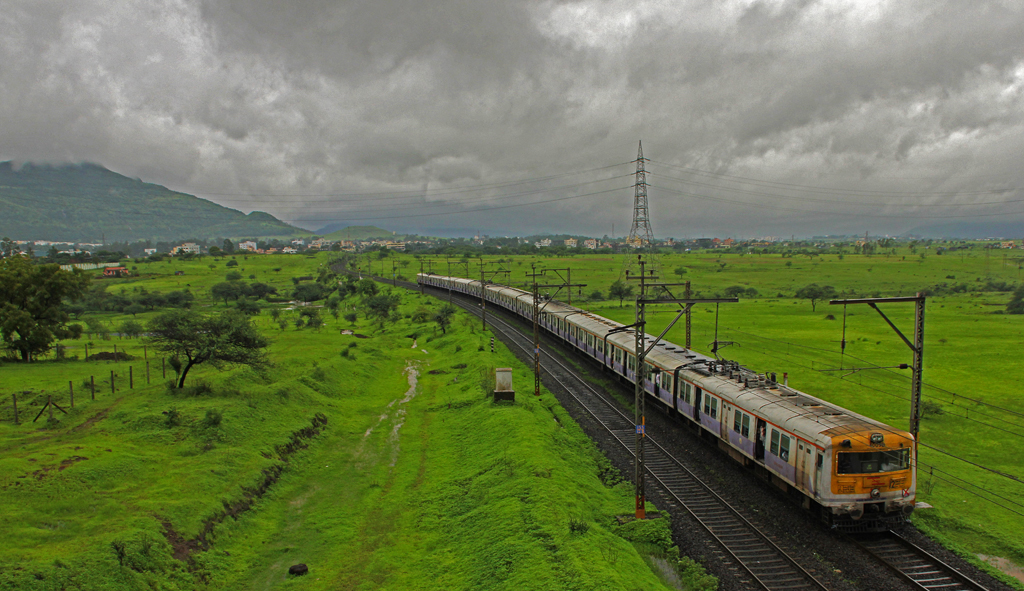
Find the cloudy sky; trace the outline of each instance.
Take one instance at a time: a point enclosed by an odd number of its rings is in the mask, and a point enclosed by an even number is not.
[[[637,142],[642,139],[655,235],[682,237],[849,233],[896,234],[925,226],[1002,224],[1007,233],[1024,236],[1024,63],[1024,2],[1008,1],[866,0],[592,0],[572,1],[428,0],[207,0],[6,0],[0,17],[0,160],[95,163],[244,211],[262,210],[302,226],[374,224],[392,230],[454,235],[480,231],[494,235],[536,233],[625,234],[631,221]]]

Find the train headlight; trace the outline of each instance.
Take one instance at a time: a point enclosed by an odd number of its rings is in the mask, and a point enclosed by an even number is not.
[[[872,433],[870,436],[870,443],[873,445],[880,445],[884,444],[884,436],[880,433]]]
[[[873,488],[875,489],[872,489],[870,494],[872,498],[876,498],[877,499],[880,495],[880,490],[877,488]]]

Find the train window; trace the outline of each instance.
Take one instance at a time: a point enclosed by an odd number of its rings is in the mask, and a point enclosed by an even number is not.
[[[780,435],[778,431],[772,428],[771,442],[770,447],[770,451],[773,455],[778,456],[779,452],[779,437]]]
[[[779,452],[778,457],[784,461],[789,461],[789,454],[791,442],[791,438],[785,435],[781,435],[780,440]]]
[[[685,393],[684,399],[687,404],[691,404],[691,399],[693,386],[687,382],[684,389]]]
[[[842,452],[838,454],[837,467],[837,474],[854,474],[892,472],[907,469],[909,465],[909,449],[899,449],[895,450],[864,452]]]
[[[743,416],[741,433],[743,437],[750,439],[750,415],[743,414]]]
[[[734,417],[733,426],[733,430],[738,433],[742,432],[741,431],[741,427],[743,414],[740,410],[735,410]]]
[[[662,375],[662,387],[667,390],[671,391],[672,387],[672,377],[670,373],[664,372]]]
[[[711,398],[711,416],[712,420],[717,418],[718,404],[718,400],[714,398]]]

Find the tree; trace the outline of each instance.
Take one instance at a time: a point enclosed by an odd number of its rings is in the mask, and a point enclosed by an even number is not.
[[[747,288],[739,285],[734,285],[724,289],[723,292],[726,297],[736,297],[743,296],[747,294]]]
[[[247,315],[258,315],[262,308],[258,301],[243,296],[238,298],[236,305],[237,309]]]
[[[242,274],[237,271],[231,271],[226,274],[226,281],[240,281],[242,278]]]
[[[455,308],[451,304],[447,304],[440,308],[434,316],[434,320],[442,330],[442,334],[446,334],[447,329],[451,323],[451,318],[455,312]]]
[[[80,325],[68,325],[69,316],[63,307],[65,300],[73,302],[83,298],[90,279],[79,270],[62,271],[57,264],[35,265],[25,257],[13,256],[0,261],[0,337],[7,348],[16,352],[23,361],[29,361],[34,357],[49,350],[56,339],[63,338],[76,338],[81,335]]]
[[[143,333],[143,327],[139,322],[130,319],[121,323],[120,328],[120,334],[129,338],[137,338]]]
[[[0,242],[0,258],[9,258],[21,252],[19,245],[8,237],[4,237]]]
[[[633,285],[627,285],[620,280],[616,280],[609,288],[609,297],[613,299],[618,299],[621,307],[623,300],[632,296],[633,294]]]
[[[1013,296],[1007,305],[1006,312],[1010,314],[1024,314],[1024,284],[1016,289]]]
[[[367,278],[359,281],[356,285],[356,293],[365,297],[372,297],[378,293],[378,288],[376,282]]]
[[[684,266],[680,266],[673,270],[675,274],[680,277],[688,273],[688,268]]]
[[[219,282],[211,287],[211,295],[216,299],[223,299],[227,305],[228,299],[236,300],[243,295],[243,285],[239,282],[235,281]]]
[[[801,288],[795,293],[795,297],[802,299],[810,299],[812,306],[812,312],[816,310],[816,305],[817,301],[830,298],[836,294],[835,289],[831,286],[819,286],[816,284],[810,284]]]
[[[226,263],[226,267],[238,267],[239,265],[238,261],[234,259],[231,260],[230,260]]]
[[[268,296],[277,294],[277,289],[274,287],[266,283],[254,282],[249,287],[251,295],[257,299],[266,299]]]
[[[391,320],[394,312],[397,310],[401,300],[397,294],[383,293],[366,299],[367,317],[377,319],[381,329],[383,329],[385,323]]]
[[[138,313],[145,312],[145,307],[140,304],[136,303],[132,303],[132,304],[128,306],[124,309],[124,313],[131,314],[134,318]]]
[[[233,253],[235,249],[234,244],[228,239],[224,239],[221,249],[227,253]]]
[[[296,300],[304,302],[310,302],[319,300],[324,298],[326,294],[324,288],[320,285],[316,283],[301,283],[294,288],[293,296]]]
[[[267,341],[244,314],[233,309],[214,316],[205,316],[191,310],[173,310],[159,315],[149,322],[149,342],[159,349],[185,361],[176,387],[183,388],[189,370],[195,365],[206,363],[219,367],[225,364],[234,364],[260,368],[266,365],[265,349]]]

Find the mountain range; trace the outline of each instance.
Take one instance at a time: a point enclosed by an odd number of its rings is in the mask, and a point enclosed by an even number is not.
[[[236,238],[308,236],[310,232],[283,222],[268,213],[256,211],[246,214],[191,195],[174,191],[162,186],[127,177],[95,164],[88,163],[63,165],[27,164],[16,167],[9,161],[0,163],[0,235],[14,239],[34,239],[71,242],[130,241],[142,240],[169,241],[191,238],[203,239],[227,237]]]

